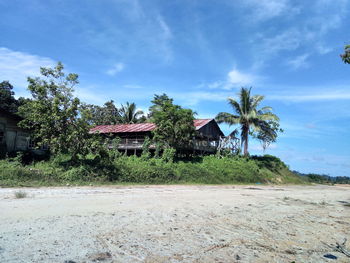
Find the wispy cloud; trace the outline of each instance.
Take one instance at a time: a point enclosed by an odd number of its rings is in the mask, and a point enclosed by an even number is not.
[[[86,44],[112,57],[117,57],[121,58],[130,59],[145,57],[159,60],[165,63],[171,62],[173,58],[173,52],[171,42],[174,37],[172,30],[166,18],[161,13],[156,5],[148,4],[143,1],[133,0],[115,0],[114,3],[109,7],[115,11],[112,15],[107,13],[102,15],[97,12],[88,15],[94,16],[98,23],[92,23],[88,21],[82,24],[81,36],[86,40]],[[118,19],[123,26],[116,26],[115,19]]]
[[[309,62],[307,60],[309,56],[309,54],[305,54],[298,56],[291,60],[287,61],[287,64],[291,66],[294,70],[302,68],[306,68],[309,67]]]
[[[243,0],[243,4],[251,9],[253,13],[251,16],[252,17],[254,22],[258,22],[270,19],[281,16],[289,16],[293,14],[295,14],[299,12],[299,8],[292,5],[289,0]]]
[[[333,47],[326,43],[326,35],[341,26],[346,16],[349,0],[319,0],[313,2],[311,7],[309,3],[300,5],[298,9],[302,15],[298,16],[297,20],[289,26],[282,27],[283,31],[273,28],[258,33],[251,43],[258,43],[259,51],[255,56],[254,68],[257,69],[265,65],[269,61],[282,53],[296,51],[302,48],[308,50],[308,53],[312,53],[322,55],[326,54],[332,51]],[[271,10],[275,7],[275,11],[271,11],[272,16],[280,14],[287,6],[289,1],[281,1],[280,5],[273,4],[276,1],[266,1],[271,3]]]
[[[251,85],[256,82],[259,78],[259,76],[239,70],[235,67],[227,73],[226,80],[221,80],[210,83],[207,85],[201,85],[202,87],[206,87],[206,86],[210,89],[214,89],[231,90],[235,88],[239,88],[243,86],[247,86]]]
[[[25,88],[27,85],[27,80],[26,82],[28,76],[38,76],[40,73],[40,67],[51,67],[55,65],[55,61],[51,58],[30,54],[25,52],[15,51],[4,47],[0,47],[0,72],[2,80],[7,80],[15,86],[15,88],[19,88],[22,90],[18,90],[17,95],[26,96]]]
[[[350,100],[350,91],[348,90],[328,90],[324,91],[320,90],[314,90],[316,91],[305,93],[305,92],[297,94],[273,94],[266,96],[267,101],[268,100],[278,100],[282,102],[296,102],[294,103],[303,102],[321,101],[340,100]]]
[[[124,70],[125,66],[123,63],[119,62],[119,63],[114,64],[111,68],[106,71],[106,75],[107,74],[111,76],[115,76],[118,73]]]
[[[143,89],[143,87],[139,85],[129,84],[122,86],[127,89]]]

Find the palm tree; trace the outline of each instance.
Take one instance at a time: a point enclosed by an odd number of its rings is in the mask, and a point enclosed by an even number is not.
[[[126,105],[123,105],[122,103],[120,110],[120,118],[122,123],[128,124],[137,123],[144,119],[143,112],[144,111],[138,110],[137,111],[136,105],[135,103],[131,103],[127,102]]]
[[[262,132],[268,136],[271,134],[276,134],[274,129],[271,125],[271,122],[274,123],[279,121],[279,119],[276,115],[272,113],[272,107],[264,107],[260,109],[257,109],[259,105],[264,98],[264,96],[260,95],[255,95],[251,96],[251,88],[241,88],[240,92],[238,93],[239,101],[228,97],[228,102],[232,107],[236,114],[233,114],[224,112],[220,112],[216,117],[217,123],[226,123],[230,125],[240,124],[241,128],[241,148],[244,144],[244,155],[248,156],[248,144],[249,134],[256,133],[262,133]]]

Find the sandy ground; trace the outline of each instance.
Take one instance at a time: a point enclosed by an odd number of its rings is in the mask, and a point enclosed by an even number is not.
[[[14,192],[19,189],[0,188],[0,262],[174,262],[341,262],[350,262],[350,258],[327,246],[348,238],[347,248],[350,249],[350,207],[343,205],[350,200],[350,186],[183,186],[134,186],[132,187],[75,187],[53,188],[32,188],[22,189],[29,195],[23,199],[14,199]],[[337,256],[337,260],[324,258],[327,253]]]

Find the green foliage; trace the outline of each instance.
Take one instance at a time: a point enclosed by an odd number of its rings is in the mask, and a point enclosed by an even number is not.
[[[141,157],[143,160],[147,160],[147,159],[151,158],[151,156],[150,149],[149,151],[152,142],[149,137],[146,137],[144,142],[142,146],[142,153]]]
[[[301,177],[308,182],[312,183],[323,184],[350,184],[350,177],[344,176],[337,176],[333,177],[328,175],[311,173],[307,174],[302,173],[295,171],[293,171],[293,172]]]
[[[144,114],[143,111],[139,110],[137,110],[136,104],[127,102],[124,106],[122,103],[120,110],[120,122],[126,124],[130,124],[144,122],[145,120]]]
[[[176,152],[176,149],[172,148],[165,148],[164,150],[161,158],[164,162],[168,162],[172,163],[174,160]]]
[[[50,146],[50,150],[54,153],[65,153],[70,152],[76,159],[78,154],[87,154],[91,143],[91,139],[88,133],[89,129],[89,125],[86,119],[84,119],[85,115],[80,113],[80,100],[73,95],[74,87],[78,82],[78,75],[74,74],[66,74],[63,72],[64,66],[59,62],[55,68],[41,68],[42,78],[28,78],[29,85],[28,88],[32,95],[33,99],[20,107],[19,112],[25,118],[19,124],[21,127],[32,131],[32,136],[39,146],[45,144]]]
[[[86,120],[89,124],[94,126],[101,125],[113,125],[119,123],[120,123],[121,119],[120,111],[115,105],[113,100],[106,102],[102,107],[97,105],[87,104],[82,104],[81,106],[81,110]]]
[[[272,156],[253,157],[251,158],[236,156],[232,157],[224,157],[219,159],[214,156],[207,156],[201,159],[186,162],[182,161],[175,162],[168,158],[167,153],[161,158],[157,159],[153,158],[147,159],[134,156],[129,157],[116,154],[119,157],[113,159],[105,156],[90,154],[79,160],[72,161],[72,156],[65,154],[61,154],[54,157],[47,161],[42,161],[23,166],[20,162],[19,158],[0,161],[0,186],[25,185],[63,185],[68,184],[109,183],[109,182],[120,183],[193,183],[216,184],[264,183],[304,183],[305,180],[288,170],[287,166],[277,158]],[[174,152],[174,150],[168,152]]]
[[[10,83],[9,81],[3,81],[1,82],[0,83],[0,109],[13,113],[16,113],[18,109],[19,104],[17,100],[16,100],[14,96],[13,87]]]
[[[158,126],[153,132],[155,142],[163,144],[167,148],[173,148],[179,150],[188,147],[195,133],[195,128],[193,124],[194,118],[194,112],[189,109],[184,109],[178,105],[174,105],[173,100],[164,94],[160,96],[157,94],[152,102],[153,104],[150,108],[150,114],[152,117],[153,122]]]
[[[279,119],[276,115],[272,113],[272,107],[263,107],[258,109],[259,104],[264,100],[264,96],[258,95],[251,96],[251,88],[241,88],[239,95],[239,102],[231,98],[227,98],[229,103],[235,112],[235,114],[220,112],[216,117],[217,123],[226,123],[230,125],[234,125],[239,124],[241,127],[241,142],[244,147],[244,155],[248,156],[248,145],[249,135],[252,135],[263,143],[264,150],[269,144],[276,141],[278,133],[283,131],[279,125]]]
[[[119,168],[120,174],[119,180],[122,182],[126,182],[149,183],[166,183],[175,182],[178,180],[175,176],[175,168],[171,163],[165,162],[160,159],[156,159],[144,160],[135,156],[129,157],[124,157],[117,159],[115,165]]]
[[[342,59],[344,63],[349,64],[350,64],[350,45],[346,45],[344,48],[344,52],[341,56]]]

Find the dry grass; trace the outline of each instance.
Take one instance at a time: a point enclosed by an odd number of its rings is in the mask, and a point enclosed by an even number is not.
[[[20,199],[25,198],[27,197],[27,193],[23,191],[16,191],[14,194],[16,199]]]

